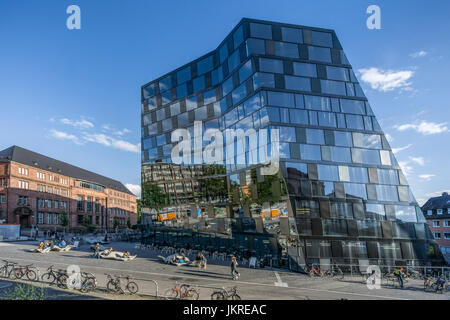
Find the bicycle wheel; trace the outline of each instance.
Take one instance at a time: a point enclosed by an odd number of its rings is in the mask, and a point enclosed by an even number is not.
[[[313,270],[310,270],[308,274],[310,278],[311,276],[311,278],[314,277],[315,274]]]
[[[189,300],[198,300],[199,298],[199,292],[197,290],[193,289],[188,289],[184,297],[184,299]]]
[[[65,274],[61,274],[57,279],[57,286],[61,288],[67,289],[68,287],[68,276]]]
[[[167,300],[176,299],[178,299],[179,295],[178,291],[172,288],[170,288],[165,291],[164,296]]]
[[[44,274],[43,274],[41,278],[42,280],[43,281],[48,282],[53,285],[56,280],[56,278],[54,274],[52,273],[46,273]]]
[[[213,294],[212,292],[211,299],[212,300],[225,300],[224,294],[221,292],[214,292]]]
[[[238,294],[234,293],[236,294],[232,294],[230,297],[230,300],[241,300],[241,298]]]
[[[17,279],[21,279],[23,276],[24,275],[20,269],[13,269],[10,274],[9,277],[14,280]]]
[[[108,292],[116,293],[120,291],[117,287],[116,283],[112,280],[110,280],[107,284],[107,288]]]
[[[26,273],[26,275],[28,279],[28,280],[33,281],[39,280],[38,279],[36,272],[33,270],[28,270]]]
[[[132,294],[136,294],[138,291],[138,285],[134,282],[129,282],[126,287],[128,291]]]
[[[90,278],[90,277],[85,279],[81,287],[80,291],[85,293],[91,291],[95,290],[96,287],[95,280],[96,279]]]

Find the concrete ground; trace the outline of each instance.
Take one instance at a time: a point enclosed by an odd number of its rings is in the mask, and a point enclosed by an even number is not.
[[[75,290],[61,290],[52,286],[52,297],[57,298],[59,291],[62,299],[91,299],[95,297],[103,299],[155,299],[156,293],[156,284],[151,281],[156,281],[158,285],[158,296],[163,295],[166,290],[174,286],[176,282],[192,284],[199,287],[200,299],[209,300],[214,288],[223,287],[228,289],[237,285],[237,290],[242,299],[265,300],[297,300],[358,299],[371,300],[375,299],[404,300],[450,300],[450,293],[439,294],[423,292],[423,280],[411,280],[406,284],[404,289],[383,284],[380,289],[369,289],[362,281],[361,277],[346,277],[342,280],[311,278],[302,274],[286,272],[282,270],[258,269],[239,267],[241,275],[238,281],[231,281],[230,276],[230,266],[224,265],[212,264],[210,259],[206,270],[200,270],[196,267],[167,265],[160,262],[157,255],[162,253],[147,250],[135,249],[135,243],[118,242],[107,245],[119,251],[128,250],[132,255],[137,254],[137,259],[127,262],[91,258],[92,252],[89,245],[83,245],[79,248],[63,253],[52,252],[45,254],[33,253],[29,250],[37,247],[37,242],[29,241],[10,243],[0,242],[0,260],[6,260],[16,262],[20,264],[33,264],[39,268],[41,274],[45,273],[47,268],[52,264],[57,268],[64,269],[71,265],[78,265],[82,271],[94,273],[98,281],[99,290],[88,294],[81,294]],[[139,295],[116,295],[103,292],[107,283],[104,273],[132,275],[139,286]],[[10,282],[1,281],[0,290],[4,283]]]

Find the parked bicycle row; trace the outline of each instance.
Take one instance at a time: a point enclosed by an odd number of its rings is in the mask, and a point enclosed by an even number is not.
[[[91,273],[78,270],[59,269],[52,265],[46,269],[46,272],[41,275],[40,269],[32,264],[26,265],[20,265],[14,262],[3,260],[3,265],[0,266],[0,277],[15,280],[27,280],[35,282],[43,282],[51,285],[55,285],[62,289],[75,289],[81,292],[86,293],[99,289],[98,285],[98,281],[95,275]],[[105,273],[106,279],[106,292],[116,294],[137,294],[139,291],[139,286],[131,275],[116,275]],[[179,285],[177,281],[175,286],[165,291],[163,297],[167,299],[179,299],[198,300],[200,295],[199,287],[186,284]],[[229,290],[223,288],[216,288],[211,295],[211,300],[241,300],[240,296],[236,293],[238,288],[234,287]]]

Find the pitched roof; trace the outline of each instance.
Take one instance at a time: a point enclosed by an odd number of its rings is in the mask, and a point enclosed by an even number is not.
[[[12,161],[33,167],[63,175],[81,180],[98,184],[111,189],[133,195],[135,195],[120,182],[78,167],[69,164],[37,153],[17,146],[12,146],[8,148],[0,151],[0,161]]]
[[[428,210],[439,209],[450,208],[450,196],[448,193],[444,192],[441,196],[437,197],[430,198],[422,207],[422,210]]]

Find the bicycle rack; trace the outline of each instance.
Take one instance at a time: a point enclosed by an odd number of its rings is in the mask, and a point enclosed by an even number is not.
[[[192,284],[187,283],[183,283],[179,285],[181,286],[179,287],[184,286],[200,288],[204,288],[209,289],[219,290],[227,292],[229,291],[224,287],[210,286],[206,285]]]
[[[159,287],[158,282],[155,280],[151,279],[137,278],[133,278],[133,280],[146,281],[153,282],[155,285],[156,289],[156,293],[155,297],[158,297]]]

